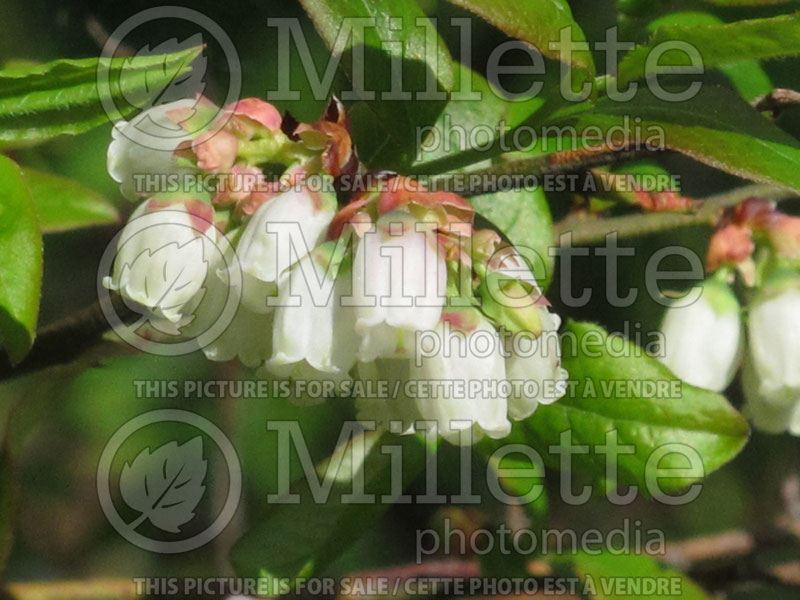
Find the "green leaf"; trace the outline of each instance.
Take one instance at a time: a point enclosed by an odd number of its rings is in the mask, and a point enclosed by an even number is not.
[[[536,97],[522,101],[510,101],[481,75],[473,71],[463,68],[457,71],[457,80],[456,89],[460,89],[462,81],[468,77],[470,81],[470,89],[480,94],[480,98],[451,99],[444,108],[435,123],[424,131],[426,135],[421,141],[413,167],[416,173],[425,173],[429,164],[471,150],[482,153],[492,140],[500,138],[503,133],[519,125],[544,104],[545,98]]]
[[[104,59],[94,58],[73,60],[63,59],[45,64],[0,71],[0,143],[6,146],[21,145],[41,142],[61,134],[78,134],[107,122],[120,119],[143,107],[152,98],[174,83],[177,77],[190,71],[193,60],[199,56],[202,48],[196,47],[171,54]],[[98,70],[108,71],[108,88],[98,88]]]
[[[422,140],[414,164],[415,169],[421,171],[426,163],[466,151],[471,145],[471,135],[477,125],[492,128],[505,117],[509,109],[509,104],[479,73],[463,70],[457,78],[460,83],[462,77],[470,77],[471,89],[480,94],[480,99],[470,99],[452,100],[447,103],[436,122],[425,130],[425,136]]]
[[[20,168],[7,157],[0,155],[0,346],[6,350],[12,363],[20,362],[32,345],[35,334],[39,307],[42,272],[42,240],[34,204]]]
[[[542,288],[546,289],[552,276],[554,258],[549,254],[549,249],[553,246],[552,217],[543,188],[539,187],[500,192],[471,197],[469,200],[479,214],[498,229],[522,252],[529,264],[536,279],[542,283]]]
[[[433,123],[446,102],[446,91],[452,89],[455,77],[451,57],[444,43],[425,14],[414,0],[300,0],[335,59],[341,58],[339,65],[351,82],[363,78],[361,90],[357,84],[353,86],[359,100],[351,114],[355,138],[361,159],[370,166],[398,169],[413,162],[417,144],[417,128]],[[393,76],[401,67],[403,75],[402,90],[413,96],[407,99],[385,98],[384,93],[393,91]],[[370,25],[362,29],[354,18],[373,20]],[[373,114],[367,125],[365,116],[354,117],[365,109]],[[436,94],[438,99],[420,98],[418,92]],[[352,29],[345,41],[340,33],[352,24]],[[353,54],[358,52],[363,53],[362,68]]]
[[[746,100],[751,101],[758,97],[770,92],[773,88],[770,78],[760,64],[755,60],[736,61],[718,65],[717,67],[731,82]],[[694,12],[676,12],[665,16],[650,23],[647,28],[653,33],[663,26],[677,26],[690,27],[714,25],[722,25],[723,21],[718,17],[710,13]]]
[[[670,18],[665,19],[647,44],[641,45],[626,55],[619,64],[618,77],[621,86],[646,75],[646,61],[656,47],[670,41],[681,41],[683,46],[690,45],[698,51],[706,68],[739,63],[744,59],[761,59],[778,58],[800,53],[800,13],[775,17],[742,21],[726,24],[719,23],[715,24],[695,19],[670,23]],[[686,66],[692,63],[684,50],[674,49],[665,51],[658,63],[663,66]]]
[[[606,480],[606,455],[593,451],[572,456],[572,466],[587,478],[613,490],[617,484],[637,485],[641,494],[649,495],[645,472],[648,460],[653,460],[648,469],[663,468],[687,469],[689,457],[702,459],[703,474],[707,475],[733,458],[746,443],[749,433],[747,422],[721,395],[680,382],[668,369],[631,342],[609,334],[596,324],[570,321],[565,329],[563,339],[563,363],[570,375],[570,385],[566,396],[553,404],[538,407],[532,418],[523,423],[534,446],[540,448],[544,459],[559,467],[558,457],[548,447],[561,445],[561,432],[571,431],[572,445],[589,445],[592,450],[606,443],[607,432],[617,431],[617,444],[632,446],[633,453],[618,455],[619,474],[617,482]],[[659,478],[658,486],[665,494],[680,490],[701,478],[686,471],[668,478]],[[685,453],[658,457],[657,449],[670,444],[680,444]]]
[[[589,600],[649,600],[653,598],[679,597],[685,600],[708,600],[709,596],[691,579],[675,570],[661,565],[656,559],[644,554],[613,554],[606,552],[593,555],[584,552],[568,559],[572,570],[581,580],[580,587]]]
[[[239,540],[232,553],[233,564],[240,575],[266,578],[271,581],[284,577],[292,578],[309,576],[320,572],[356,541],[370,524],[388,508],[392,501],[382,500],[381,495],[394,493],[390,454],[381,452],[387,441],[402,448],[403,484],[409,484],[425,465],[425,447],[418,437],[396,437],[370,432],[355,435],[317,468],[322,481],[329,461],[343,459],[336,471],[328,474],[333,480],[331,494],[323,501],[315,503],[310,485],[305,477],[292,490],[300,496],[298,504],[272,504],[264,516]],[[347,503],[342,500],[343,495],[353,493],[353,479],[356,474],[363,474],[365,494],[375,494],[375,501],[368,503]],[[364,442],[367,452],[363,461],[349,459],[359,457],[350,453],[356,439]]]
[[[510,36],[532,44],[541,54],[556,59],[560,58],[558,50],[550,49],[550,43],[559,41],[561,31],[566,28],[572,31],[571,66],[584,71],[584,81],[593,79],[595,75],[595,67],[590,51],[576,51],[575,44],[586,42],[585,35],[573,18],[571,8],[566,0],[530,0],[523,2],[516,0],[448,0],[453,4],[473,12]]]
[[[114,204],[100,194],[84,187],[76,181],[49,173],[33,169],[25,168],[23,174],[27,182],[37,212],[42,233],[60,232],[78,228],[119,223],[120,216]]]
[[[604,133],[626,131],[630,134],[627,139],[634,140],[638,128],[642,141],[649,140],[653,144],[663,143],[668,148],[685,154],[696,160],[743,178],[800,191],[800,142],[766,119],[730,89],[705,85],[693,99],[683,102],[668,102],[657,98],[649,91],[642,88],[631,102],[617,103],[606,98],[598,102],[593,110],[566,117],[556,124],[570,124],[582,132],[593,126],[599,127]]]

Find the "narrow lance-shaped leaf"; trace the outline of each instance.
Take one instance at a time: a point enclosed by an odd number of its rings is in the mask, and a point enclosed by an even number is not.
[[[750,101],[771,91],[773,87],[769,76],[757,60],[747,59],[740,57],[744,60],[715,65],[717,69],[722,72],[746,100]],[[720,18],[710,13],[690,11],[671,13],[653,21],[648,26],[648,30],[653,34],[660,28],[666,26],[691,27],[712,25],[717,26],[725,24]]]
[[[35,334],[39,307],[42,271],[42,240],[35,208],[20,167],[4,155],[0,155],[0,346],[7,352],[12,363],[19,363],[31,347]]]
[[[195,47],[167,55],[137,56],[133,61],[128,57],[108,59],[61,59],[47,64],[0,70],[0,144],[8,146],[38,143],[62,134],[78,134],[100,125],[126,116],[144,106],[148,99],[163,93],[168,86],[176,85],[180,76],[190,71],[192,62],[200,53],[202,48]],[[98,70],[108,74],[107,85],[98,86]]]
[[[648,57],[655,56],[654,50],[665,43],[680,41],[680,48],[666,49],[658,62],[662,67],[691,65],[691,60],[686,51],[687,47],[694,48],[702,59],[702,64],[706,68],[741,62],[743,58],[757,60],[783,57],[800,53],[800,12],[789,15],[724,24],[675,23],[660,25],[648,43],[637,47],[623,58],[618,67],[618,79],[621,85],[645,76]]]
[[[670,102],[659,99],[647,90],[641,88],[633,101],[626,103],[615,103],[608,99],[600,100],[593,110],[566,117],[553,123],[560,125],[571,125],[580,132],[596,126],[616,144],[623,142],[633,143],[638,132],[642,141],[649,141],[651,146],[662,146],[682,153],[713,167],[756,182],[776,185],[793,190],[800,190],[800,142],[765,118],[730,89],[705,85],[694,98],[681,102]]]

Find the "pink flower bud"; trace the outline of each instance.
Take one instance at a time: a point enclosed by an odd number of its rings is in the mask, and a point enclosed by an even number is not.
[[[232,134],[224,130],[209,130],[202,133],[192,141],[191,147],[197,158],[197,166],[201,169],[210,173],[227,172],[232,168],[236,159],[238,148],[238,139]]]

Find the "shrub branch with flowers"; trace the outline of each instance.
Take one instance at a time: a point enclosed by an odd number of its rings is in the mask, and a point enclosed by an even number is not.
[[[429,504],[467,531],[510,524],[515,531],[547,523],[549,503],[565,522],[603,497],[626,515],[683,509],[701,496],[706,477],[742,455],[720,472],[727,501],[748,486],[723,479],[749,458],[747,442],[800,437],[800,144],[791,114],[799,103],[792,76],[768,72],[762,63],[800,53],[800,15],[757,1],[687,13],[667,2],[616,2],[609,35],[637,41],[604,68],[583,45],[602,41],[588,25],[598,14],[561,0],[417,2],[413,0],[302,0],[295,8],[301,29],[275,33],[276,45],[306,31],[314,43],[298,47],[299,57],[338,61],[325,98],[306,99],[322,80],[313,72],[303,94],[280,96],[298,74],[281,71],[289,54],[270,56],[266,94],[216,103],[214,89],[183,89],[193,68],[205,67],[204,47],[155,54],[5,65],[0,74],[0,389],[7,393],[0,424],[0,568],[6,563],[17,491],[16,463],[25,464],[18,440],[32,429],[27,396],[61,395],[133,346],[154,370],[187,367],[182,380],[267,383],[267,417],[252,418],[271,437],[243,450],[242,471],[251,486],[236,534],[223,548],[237,575],[266,582],[265,595],[295,593],[302,578],[385,568],[407,582],[427,572],[393,566],[408,559],[406,527]],[[674,579],[688,598],[733,597],[726,573],[696,568],[685,554],[551,553],[482,553],[432,561],[432,576],[518,576],[539,582],[566,569],[585,585],[592,575]],[[113,238],[101,260],[97,302],[58,320],[47,277],[65,278],[53,258],[59,235],[91,226],[113,226]],[[480,67],[444,20],[454,16],[475,25],[482,40],[519,51],[548,67],[539,82],[521,64],[507,65],[513,92],[487,63]],[[82,164],[107,164],[101,181],[127,202],[113,202],[46,164],[65,164],[73,150]],[[245,448],[251,414],[224,398],[207,410],[239,428],[232,437]],[[695,72],[675,53],[654,51],[676,42],[696,49],[708,72]],[[797,591],[796,569],[772,569],[768,575]],[[341,23],[352,16],[376,21],[341,38]],[[76,144],[110,119],[112,127],[82,153]],[[120,427],[115,415],[81,420],[86,427]],[[693,271],[666,269],[670,250]],[[796,543],[799,516],[780,530]],[[575,598],[620,597],[583,590]],[[707,590],[675,568],[689,570]]]

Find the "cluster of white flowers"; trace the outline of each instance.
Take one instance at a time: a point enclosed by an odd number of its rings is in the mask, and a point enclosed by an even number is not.
[[[315,191],[302,183],[311,173],[332,179],[356,167],[343,109],[336,104],[319,123],[287,126],[272,105],[250,98],[223,110],[211,126],[190,137],[172,135],[169,142],[142,148],[141,133],[126,134],[145,117],[117,126],[109,151],[109,171],[127,196],[144,200],[121,233],[113,273],[104,284],[151,315],[152,334],[196,339],[221,319],[234,297],[234,309],[223,331],[201,347],[209,360],[238,360],[265,376],[335,383],[333,396],[343,383],[385,381],[390,394],[355,394],[358,419],[377,421],[396,432],[411,433],[419,421],[435,422],[440,435],[456,443],[508,436],[512,421],[529,417],[540,403],[552,403],[565,394],[567,374],[561,366],[558,316],[551,312],[536,280],[520,253],[491,230],[474,230],[472,205],[456,194],[429,191],[408,178],[384,177],[339,209],[334,191]],[[182,190],[148,196],[136,190],[136,177],[155,172],[162,175],[211,174],[216,185],[206,195]],[[148,123],[181,125],[189,105],[183,101],[149,111]],[[457,382],[435,394],[411,393],[408,382]],[[266,167],[280,170],[281,183],[266,182]],[[195,110],[211,110],[205,100]]]
[[[745,413],[759,429],[773,433],[788,432],[800,436],[800,219],[779,213],[771,203],[753,200],[742,204],[733,214],[731,220],[713,236],[709,253],[709,264],[718,271],[703,283],[700,297],[691,303],[678,302],[666,312],[662,325],[664,340],[662,360],[675,374],[693,385],[716,391],[727,388],[742,363],[742,388],[746,399]],[[743,276],[748,302],[743,310],[730,284],[735,267]]]

